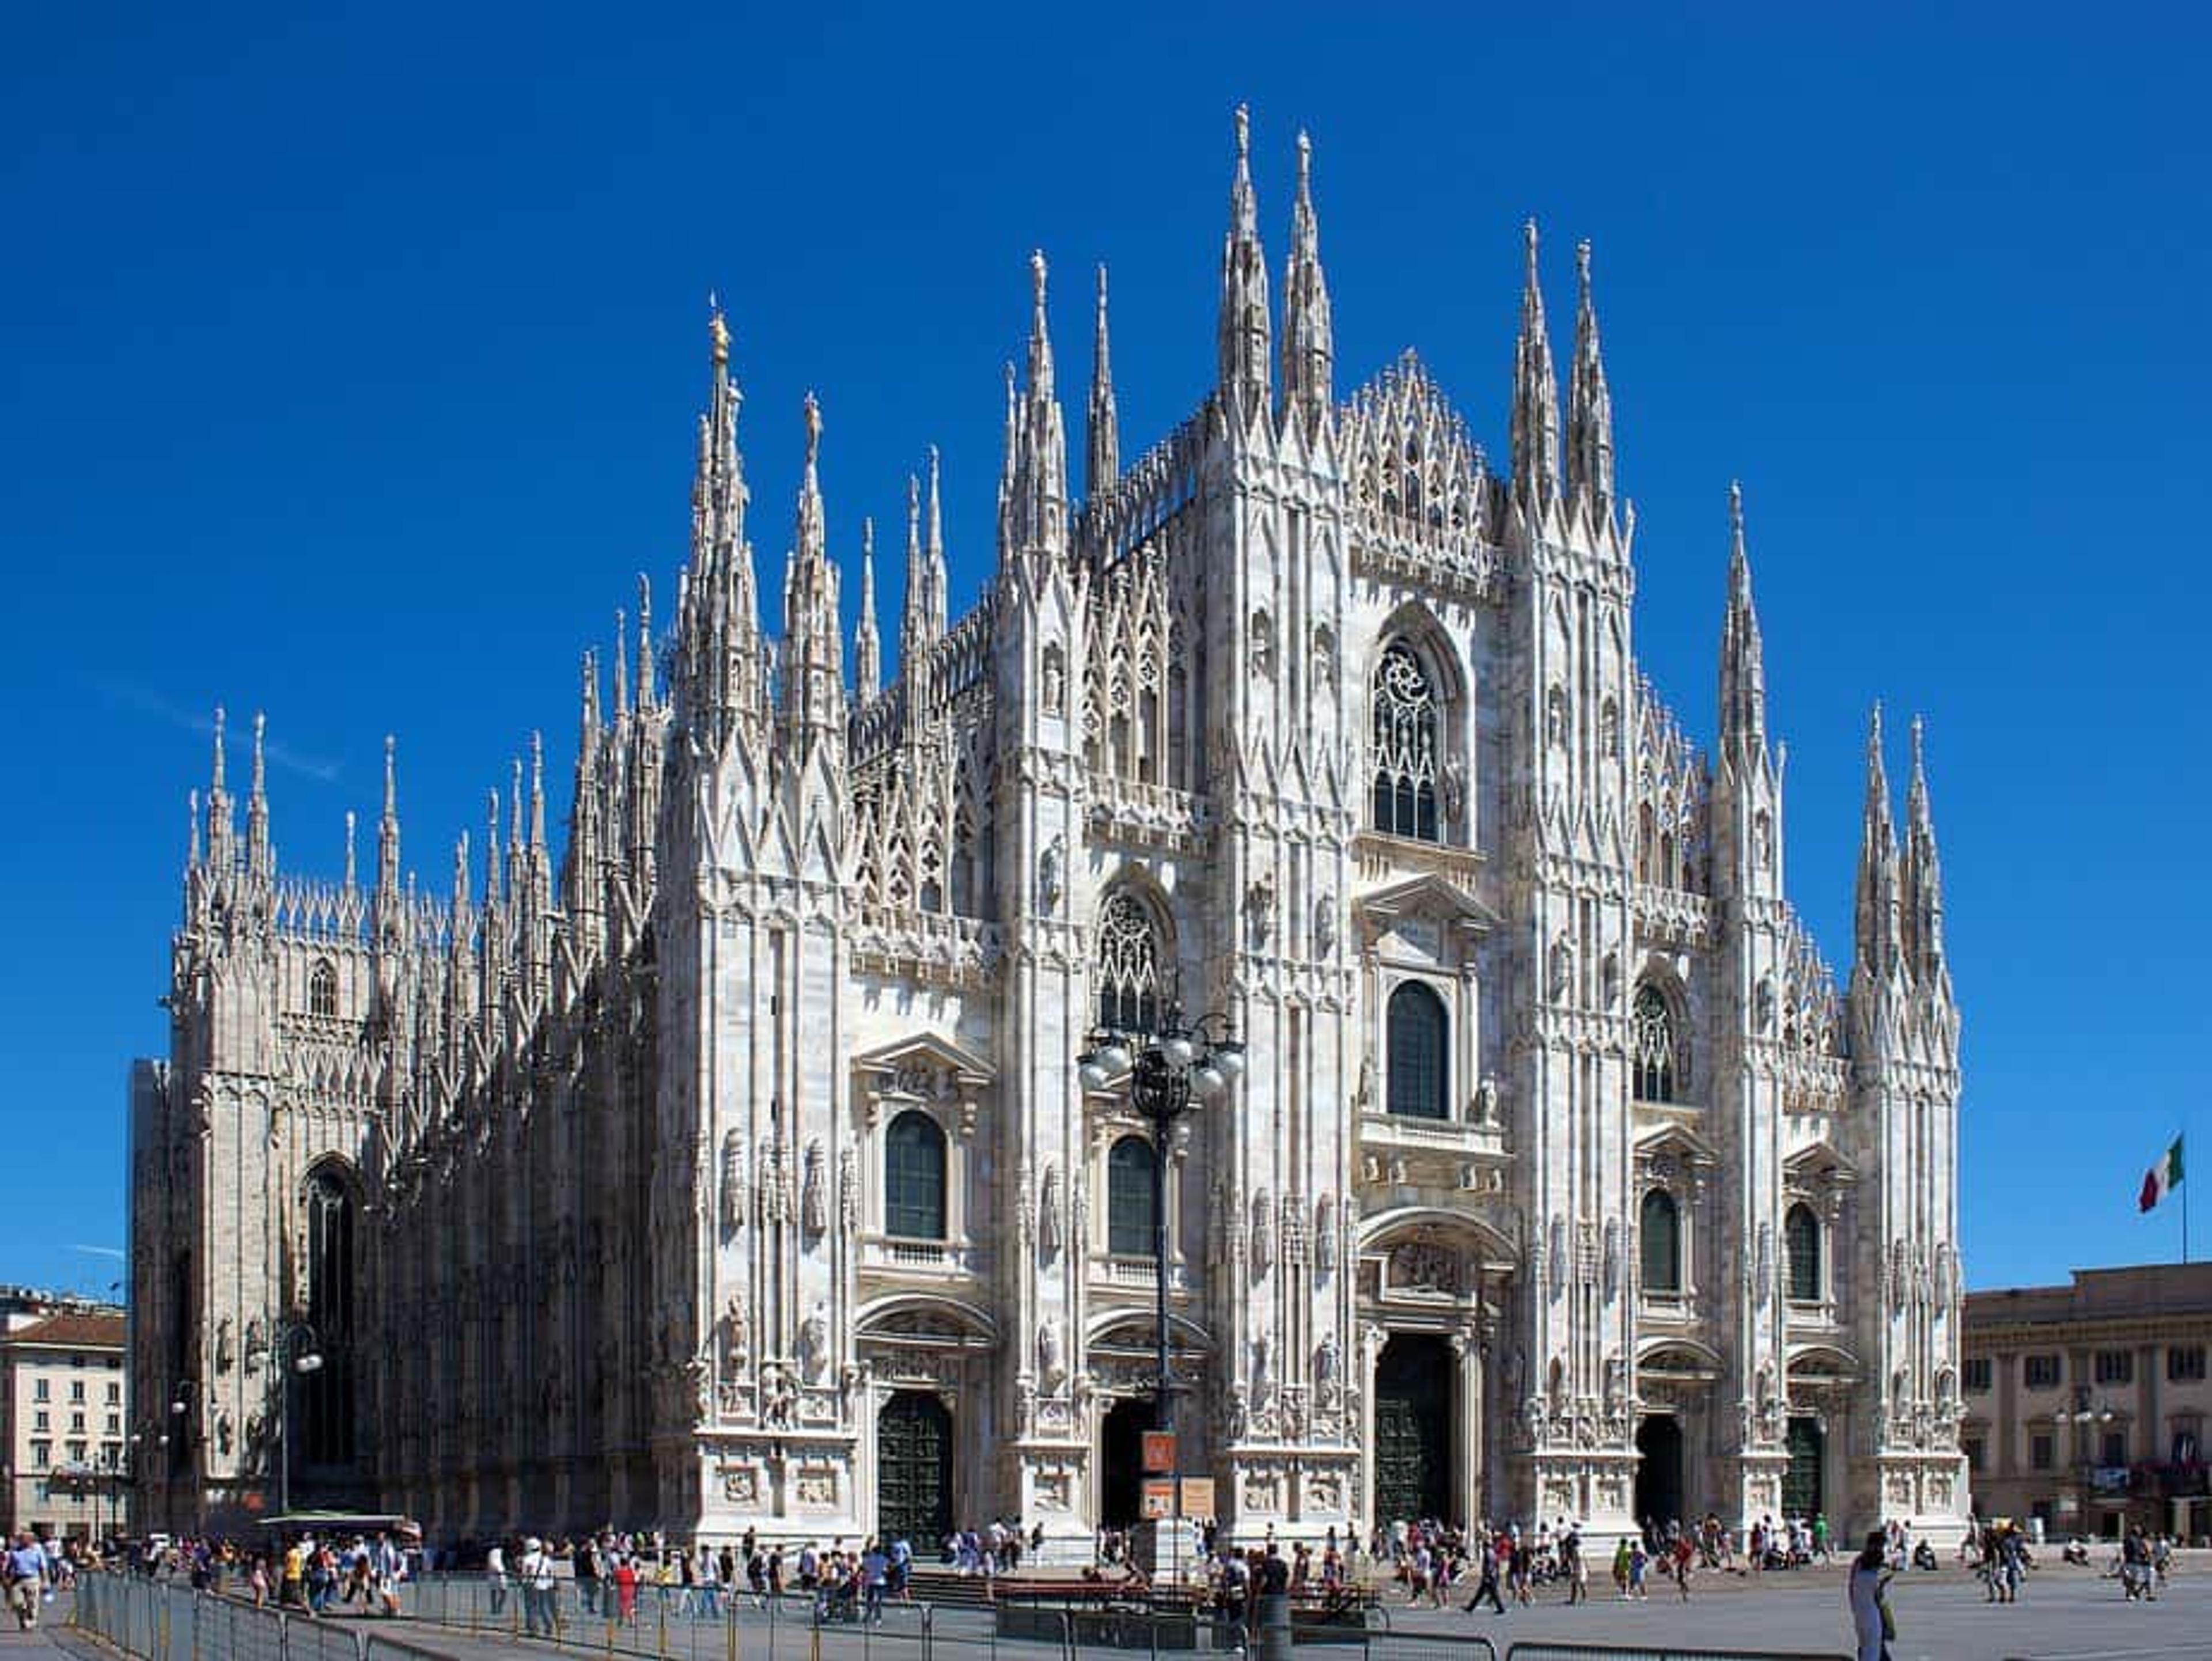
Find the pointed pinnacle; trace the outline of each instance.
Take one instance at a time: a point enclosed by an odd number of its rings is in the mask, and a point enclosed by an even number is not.
[[[396,740],[392,735],[386,734],[384,743],[384,796],[383,814],[387,820],[396,816]]]
[[[226,713],[223,706],[218,705],[214,710],[212,777],[211,795],[218,794],[225,789],[226,741],[225,732]]]

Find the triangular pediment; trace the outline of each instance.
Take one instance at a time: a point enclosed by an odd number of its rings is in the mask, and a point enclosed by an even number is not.
[[[1652,1161],[1668,1155],[1691,1166],[1710,1166],[1717,1163],[1717,1155],[1711,1143],[1687,1125],[1678,1123],[1669,1123],[1656,1127],[1638,1139],[1634,1153],[1639,1160]]]
[[[1412,918],[1458,925],[1482,933],[1499,926],[1503,920],[1488,907],[1442,876],[1427,872],[1359,897],[1357,902],[1361,914],[1377,934],[1395,927]]]
[[[1828,1142],[1820,1138],[1786,1155],[1782,1161],[1784,1174],[1801,1182],[1823,1179],[1844,1184],[1856,1180],[1856,1168]]]
[[[957,1045],[933,1034],[922,1033],[854,1056],[852,1064],[856,1070],[880,1074],[889,1078],[919,1072],[948,1072],[959,1084],[971,1088],[990,1083],[995,1076],[992,1064]]]

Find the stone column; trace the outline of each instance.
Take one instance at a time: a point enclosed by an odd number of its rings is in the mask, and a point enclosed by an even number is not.
[[[1358,1519],[1370,1533],[1376,1525],[1375,1436],[1376,1376],[1380,1354],[1389,1336],[1381,1325],[1370,1324],[1360,1328],[1359,1361],[1360,1392],[1359,1405],[1358,1446],[1361,1450],[1359,1492],[1354,1498],[1358,1508]]]
[[[1458,1491],[1462,1509],[1461,1524],[1471,1527],[1482,1514],[1483,1390],[1484,1370],[1479,1334],[1473,1324],[1450,1334],[1449,1341],[1457,1363],[1456,1394],[1459,1406]]]

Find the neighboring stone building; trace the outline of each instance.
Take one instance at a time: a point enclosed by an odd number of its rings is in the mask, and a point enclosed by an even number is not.
[[[2059,1534],[2116,1535],[2128,1520],[2193,1540],[2212,1534],[2212,1493],[2203,1440],[2212,1396],[2207,1369],[2212,1345],[2212,1263],[2075,1270],[2070,1285],[1977,1292],[1966,1299],[1963,1345],[1966,1416],[1960,1431],[1977,1514],[2039,1519]]]
[[[130,1409],[125,1367],[125,1315],[115,1306],[15,1291],[0,1293],[0,1535],[27,1527],[43,1537],[91,1537],[118,1526],[120,1481],[125,1474]]]
[[[1939,1534],[1965,1512],[1957,1440],[1956,1036],[1917,727],[1901,851],[1874,726],[1850,995],[1843,997],[1783,892],[1784,805],[1740,503],[1711,567],[1723,608],[1716,760],[1697,755],[1632,652],[1633,515],[1620,494],[1586,249],[1563,424],[1531,227],[1503,475],[1410,353],[1341,401],[1304,140],[1279,310],[1271,304],[1240,114],[1212,392],[1182,427],[1122,467],[1101,276],[1084,482],[1074,493],[1038,258],[1025,381],[1008,380],[994,574],[974,610],[951,620],[936,452],[909,487],[897,676],[885,682],[868,525],[849,685],[812,399],[777,642],[761,626],[727,330],[718,313],[674,627],[657,636],[641,598],[634,667],[586,658],[568,847],[552,848],[538,746],[491,805],[481,876],[463,837],[447,900],[418,892],[404,863],[391,749],[371,878],[279,875],[256,732],[242,837],[218,746],[175,942],[171,1053],[135,1082],[133,1254],[141,1389],[193,1385],[199,1410],[177,1517],[267,1504],[289,1378],[295,1494],[404,1508],[441,1535],[617,1520],[686,1535],[914,1533],[1017,1513],[1067,1555],[1134,1512],[1153,1345],[1151,1150],[1121,1092],[1084,1093],[1075,1061],[1094,1022],[1148,1026],[1173,1002],[1231,1017],[1251,1061],[1228,1106],[1185,1118],[1170,1150],[1173,1318],[1188,1469],[1211,1476],[1231,1537],[1314,1537],[1402,1514],[1579,1514],[1611,1531],[1640,1512],[1904,1514]]]

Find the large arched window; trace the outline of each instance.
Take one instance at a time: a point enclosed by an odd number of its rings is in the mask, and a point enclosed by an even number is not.
[[[1784,1217],[1784,1240],[1788,1259],[1788,1296],[1791,1301],[1809,1303],[1820,1301],[1821,1280],[1821,1239],[1819,1222],[1811,1208],[1802,1202],[1790,1206]]]
[[[1109,1252],[1115,1256],[1153,1258],[1156,1254],[1155,1152],[1150,1142],[1139,1135],[1124,1136],[1113,1144],[1108,1157],[1108,1198]]]
[[[1149,1034],[1158,1028],[1162,998],[1158,932],[1151,909],[1136,894],[1123,890],[1109,895],[1100,910],[1097,961],[1098,1027],[1111,1031]]]
[[[942,1130],[927,1113],[915,1109],[900,1113],[890,1124],[885,1137],[884,1228],[886,1235],[935,1241],[946,1237],[946,1145]]]
[[[1447,1016],[1442,999],[1427,985],[1410,981],[1400,985],[1392,994],[1388,1003],[1388,1111],[1393,1114],[1439,1119],[1448,1118]]]
[[[1431,680],[1413,652],[1401,641],[1385,649],[1372,683],[1373,822],[1379,832],[1433,842],[1440,840],[1437,805],[1440,703]]]
[[[319,959],[311,972],[308,997],[309,1013],[312,1016],[331,1018],[338,1015],[338,984],[335,967],[328,959]]]
[[[317,1367],[299,1376],[301,1459],[309,1468],[349,1466],[355,1458],[354,1382],[350,1353],[357,1297],[355,1245],[356,1209],[349,1191],[337,1171],[325,1167],[310,1175],[306,1195],[307,1226],[307,1317],[321,1361]],[[296,1358],[289,1355],[279,1356],[279,1365],[290,1366]]]
[[[1679,1295],[1682,1286],[1682,1261],[1680,1210],[1673,1195],[1663,1188],[1653,1188],[1646,1191],[1640,1207],[1640,1260],[1642,1288],[1646,1293],[1667,1295]]]
[[[1674,1011],[1665,995],[1648,982],[1638,988],[1633,1000],[1632,1015],[1632,1055],[1633,1093],[1637,1100],[1656,1102],[1673,1102],[1679,1099],[1676,1092],[1686,1085],[1686,1069],[1680,1052]]]

